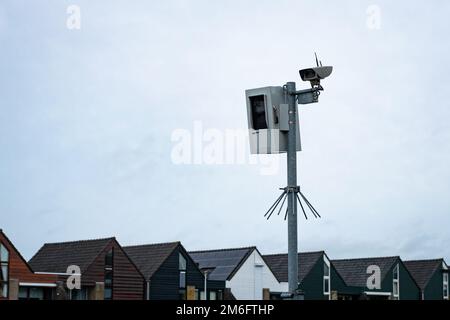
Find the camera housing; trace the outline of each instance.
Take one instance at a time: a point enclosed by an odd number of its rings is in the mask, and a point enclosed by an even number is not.
[[[301,79],[304,81],[309,81],[313,87],[316,86],[320,85],[320,81],[330,76],[333,70],[333,66],[319,66],[317,67],[303,69],[299,71]]]
[[[277,154],[286,153],[288,148],[287,139],[287,133],[290,129],[289,118],[289,107],[286,97],[286,93],[283,87],[279,86],[266,87],[246,90],[247,112],[251,154]],[[301,152],[301,143],[299,125],[296,125],[296,150]],[[298,112],[296,113],[297,123],[299,123]]]

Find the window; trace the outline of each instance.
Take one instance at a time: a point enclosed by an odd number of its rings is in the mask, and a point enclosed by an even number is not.
[[[104,299],[107,300],[112,300],[112,288],[108,287],[105,287],[104,292]]]
[[[266,118],[266,100],[264,95],[258,95],[260,96],[256,96],[250,97],[250,101],[252,116],[252,126],[254,130],[268,129]]]
[[[181,271],[185,271],[186,269],[186,260],[182,254],[180,252],[179,257],[179,270]]]
[[[331,295],[330,284],[330,262],[324,255],[324,264],[323,284],[323,292],[326,297],[327,295],[329,300]]]
[[[48,299],[48,294],[46,295],[47,292],[43,288],[35,287],[24,287],[20,286],[19,289],[18,299],[21,300],[41,300]]]
[[[28,292],[28,288],[26,287],[19,287],[19,291],[18,298],[20,300],[24,300],[28,299],[29,294]]]
[[[179,292],[179,299],[182,300],[186,300],[187,298],[187,293],[185,289],[180,289]]]
[[[112,284],[112,274],[113,274],[112,270],[105,270],[105,282],[104,280],[105,286],[111,286]]]
[[[108,252],[105,257],[105,266],[112,267],[113,265],[113,254],[112,250]]]
[[[44,298],[44,292],[43,288],[30,288],[29,294],[30,300],[43,300]]]
[[[87,290],[86,288],[82,288],[79,290],[75,290],[77,289],[71,290],[71,300],[87,300],[88,297]]]
[[[180,271],[180,280],[179,287],[182,288],[186,288],[186,272],[184,271]]]
[[[179,256],[179,288],[182,289],[186,288],[186,274],[187,262],[184,256],[180,253]]]
[[[6,247],[2,244],[0,242],[0,297],[4,298],[8,298],[9,290],[9,252]]]
[[[393,299],[395,300],[399,300],[400,298],[400,294],[399,289],[400,291],[399,284],[399,264],[398,264],[394,267],[393,272]]]
[[[195,300],[200,300],[200,293],[199,289],[195,289]]]
[[[217,295],[216,291],[210,291],[210,300],[217,300]]]
[[[444,273],[443,276],[443,296],[444,300],[449,300],[449,275],[448,273]]]
[[[104,299],[107,300],[111,300],[113,295],[113,262],[114,256],[113,249],[111,249],[105,256],[104,280]]]

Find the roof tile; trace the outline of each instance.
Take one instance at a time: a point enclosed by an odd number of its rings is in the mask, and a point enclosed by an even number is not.
[[[386,257],[368,258],[354,259],[332,260],[331,262],[337,271],[342,277],[348,286],[362,287],[366,287],[367,283],[367,268],[372,265],[380,266],[381,272],[381,279],[383,280],[395,262],[401,258],[397,257]]]
[[[76,265],[80,267],[82,273],[86,271],[86,270],[94,260],[109,243],[116,238],[106,238],[104,239],[89,240],[55,243],[45,244],[32,258],[29,262],[30,265],[35,272],[65,273],[69,265]]]

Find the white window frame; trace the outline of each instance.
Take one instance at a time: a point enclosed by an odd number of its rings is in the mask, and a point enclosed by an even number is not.
[[[449,280],[448,280],[450,276],[448,272],[449,269],[445,261],[442,261],[442,269],[444,273],[443,274],[443,299],[445,300],[449,300],[449,294],[450,296],[449,290],[450,292],[449,284]],[[446,284],[447,286],[447,295],[445,295],[445,291],[444,290]],[[447,277],[444,276],[447,275]]]
[[[2,285],[2,295],[1,298],[5,298],[8,299],[9,297],[10,285],[9,287],[10,275],[10,252],[8,248],[2,243],[0,241],[0,251],[3,249],[6,254],[6,258],[7,260],[2,261],[1,256],[0,259],[0,272],[3,272],[2,267],[6,267],[6,277],[0,285]],[[4,292],[3,290],[4,288],[5,290]]]
[[[446,272],[444,272],[443,275],[443,299],[445,300],[449,300],[449,274]],[[445,288],[447,289],[445,293]]]
[[[328,273],[326,276],[324,273],[323,278],[323,294],[326,296],[328,296],[328,300],[332,299],[331,298],[331,264],[327,257],[324,254],[323,258],[324,262],[324,270],[326,265],[328,268]],[[325,290],[326,286],[326,282],[328,282],[328,291]]]
[[[399,264],[398,264],[394,267],[393,272],[393,288],[392,293],[394,301],[395,300],[400,300],[400,273]],[[395,273],[397,273],[397,278],[394,277]],[[395,293],[395,286],[397,289],[397,293]]]

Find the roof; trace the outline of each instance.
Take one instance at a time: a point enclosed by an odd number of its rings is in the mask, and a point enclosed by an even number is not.
[[[279,282],[288,282],[288,254],[275,254],[273,255],[264,255],[263,257],[271,269],[274,273]],[[323,250],[318,252],[298,253],[298,262],[299,268],[298,281],[302,282],[303,280],[309,273],[313,267],[321,257],[325,254]]]
[[[103,239],[89,240],[55,243],[45,244],[32,258],[29,263],[34,271],[37,272],[65,273],[69,265],[76,265],[80,267],[82,273],[85,272],[95,259],[111,241],[115,241],[115,238],[107,238]]]
[[[201,251],[189,252],[189,254],[192,258],[199,266],[200,269],[212,269],[208,279],[213,280],[225,281],[231,279],[240,267],[257,247],[245,247],[243,248],[239,248],[221,249]]]
[[[381,280],[383,280],[389,271],[392,267],[400,258],[397,256],[393,257],[382,257],[370,258],[352,259],[332,260],[331,262],[332,264],[348,286],[362,287],[366,287],[367,283],[367,268],[372,265],[380,266],[381,272]]]
[[[3,231],[0,227],[0,234],[4,236],[2,237],[8,242],[11,247],[16,253],[26,266],[30,272],[34,272],[33,271],[31,267],[25,259],[20,252],[15,246],[12,242]]]
[[[432,260],[422,260],[408,261],[404,261],[404,264],[413,277],[417,284],[419,285],[420,289],[424,290],[432,277],[436,271],[441,269],[442,265],[443,259],[434,259]]]
[[[182,244],[179,242],[170,242],[172,243],[149,244],[146,245],[130,246],[123,247],[124,250],[129,257],[138,268],[143,275],[146,279],[150,279],[153,275],[160,267],[176,248]]]

